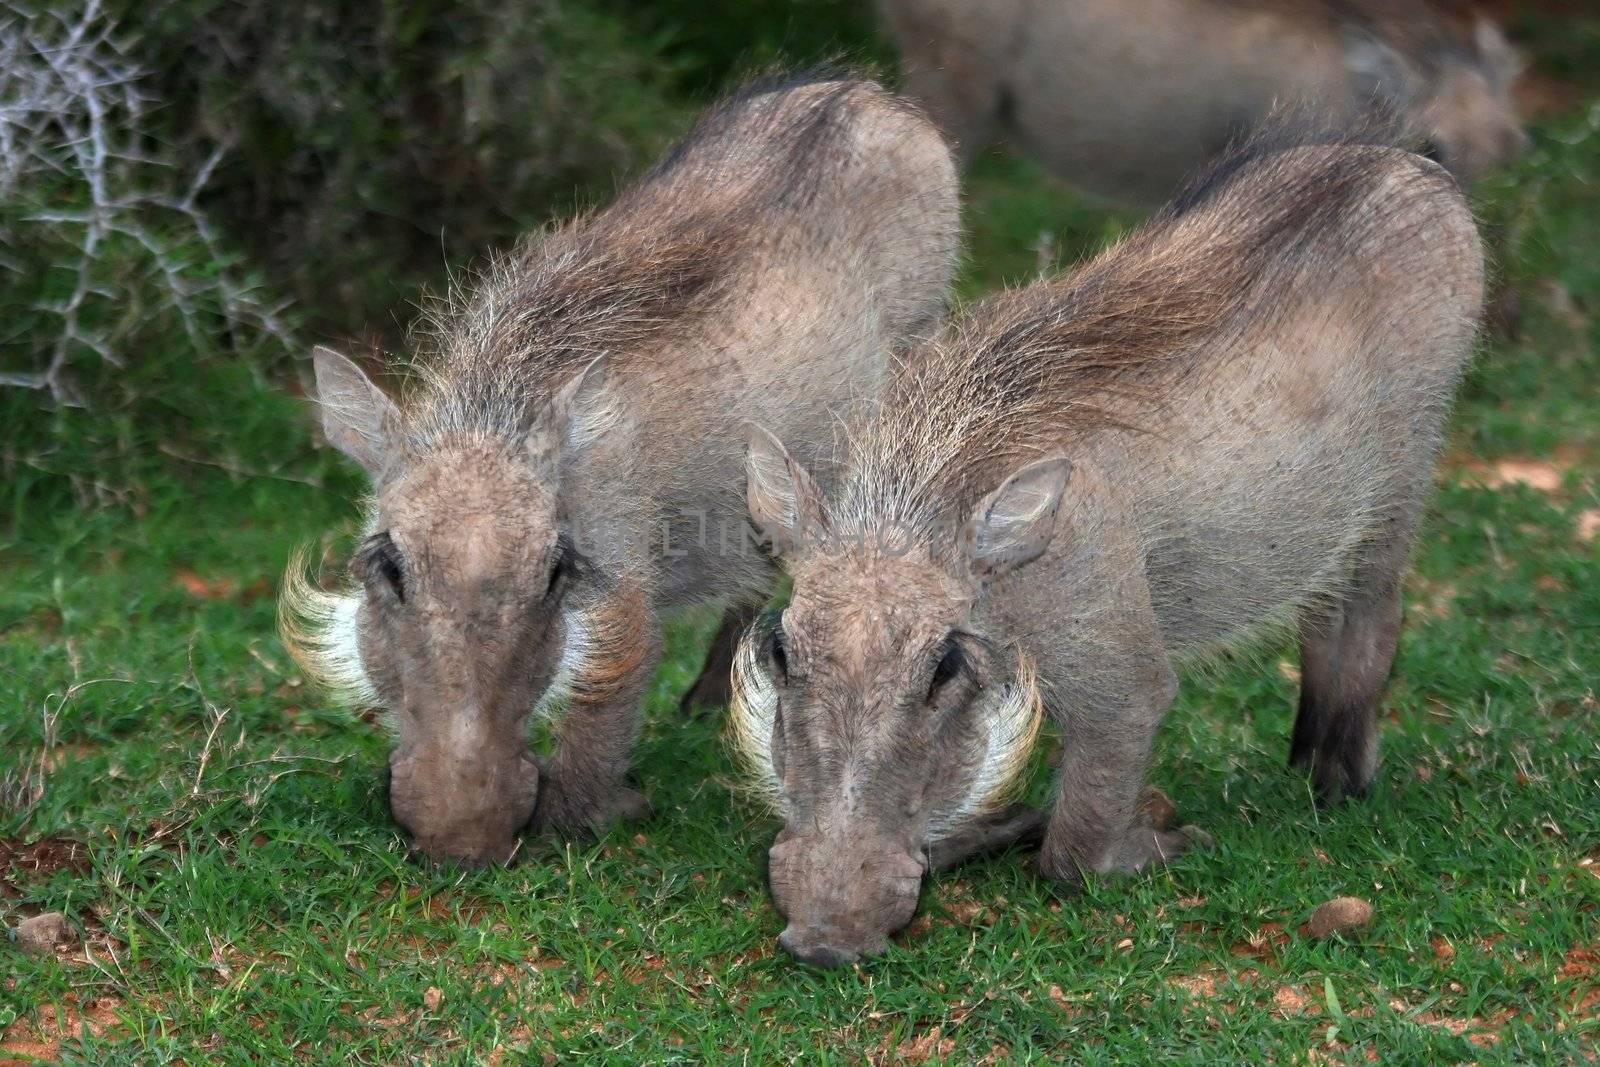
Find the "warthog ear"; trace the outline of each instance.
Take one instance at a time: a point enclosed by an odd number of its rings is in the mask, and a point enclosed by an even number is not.
[[[1342,33],[1346,67],[1352,76],[1358,95],[1392,110],[1410,106],[1423,92],[1424,80],[1415,63],[1399,50],[1362,29],[1347,26]],[[1395,119],[1404,118],[1396,113]]]
[[[617,413],[610,403],[605,388],[608,360],[603,354],[593,359],[558,390],[530,429],[529,446],[534,452],[548,451],[552,460],[579,451],[604,434],[616,421]]]
[[[317,346],[313,352],[317,399],[325,435],[329,442],[363,467],[376,480],[385,468],[388,449],[387,436],[397,417],[396,406],[377,385],[350,359],[325,346]]]
[[[791,551],[802,543],[807,531],[821,531],[825,523],[822,496],[811,476],[795,461],[781,442],[767,430],[752,424],[747,427],[746,473],[747,481],[747,505],[753,521],[779,552]]]
[[[1054,456],[1030,463],[1013,474],[980,502],[964,531],[965,549],[975,574],[984,579],[989,579],[1031,562],[1045,550],[1053,534],[1055,518],[1072,470],[1072,463],[1064,456]]]
[[[1511,45],[1498,25],[1487,18],[1478,17],[1474,29],[1474,43],[1483,62],[1490,70],[1499,88],[1507,88],[1526,68],[1526,58]]]

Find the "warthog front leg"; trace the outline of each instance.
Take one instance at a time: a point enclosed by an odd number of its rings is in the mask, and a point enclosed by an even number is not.
[[[1061,633],[1061,643],[1040,658],[1041,673],[1050,680],[1064,728],[1057,797],[1038,861],[1042,874],[1070,883],[1080,883],[1084,872],[1135,872],[1163,862],[1210,838],[1197,828],[1158,829],[1139,806],[1155,734],[1177,690],[1177,678],[1165,651],[1133,529],[1116,500],[1093,472],[1084,471],[1074,496],[1063,508],[1064,558],[1059,572],[1070,577],[1048,610],[1054,618],[1040,631]]]
[[[557,749],[543,764],[538,800],[532,821],[534,831],[570,837],[593,835],[614,821],[630,821],[646,816],[651,808],[644,793],[628,783],[628,773],[640,723],[644,694],[659,660],[662,643],[660,622],[642,595],[616,595],[589,614],[585,640],[591,649],[572,684],[572,705],[559,726]]]
[[[1155,733],[1176,690],[1175,677],[1158,645],[1140,665],[1130,657],[1113,672],[1098,671],[1104,689],[1063,693],[1063,701],[1069,701],[1057,798],[1039,860],[1041,873],[1072,884],[1080,883],[1086,871],[1131,873],[1160,864],[1196,845],[1210,845],[1210,837],[1194,825],[1164,830],[1153,825],[1139,804]]]

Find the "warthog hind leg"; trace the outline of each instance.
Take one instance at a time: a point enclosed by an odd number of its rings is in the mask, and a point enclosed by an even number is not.
[[[731,672],[739,641],[761,610],[759,605],[729,607],[724,614],[721,624],[711,643],[699,676],[680,701],[680,713],[691,716],[696,716],[727,705],[731,699]]]
[[[1400,529],[1385,542],[1364,544],[1353,569],[1351,586],[1340,603],[1307,611],[1301,622],[1301,695],[1291,744],[1290,765],[1310,771],[1319,798],[1324,804],[1368,793],[1377,765],[1376,717],[1396,651],[1402,616],[1401,582],[1410,538],[1408,529]],[[1393,525],[1408,526],[1397,519]]]

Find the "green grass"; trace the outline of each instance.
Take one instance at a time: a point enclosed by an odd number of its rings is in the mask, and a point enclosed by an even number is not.
[[[1600,920],[1600,538],[1580,539],[1581,516],[1600,505],[1600,226],[1600,114],[1542,128],[1536,153],[1485,193],[1484,211],[1506,235],[1501,264],[1525,304],[1521,339],[1486,350],[1462,396],[1453,446],[1422,543],[1383,731],[1383,771],[1371,801],[1322,812],[1284,764],[1294,695],[1291,657],[1230,665],[1189,680],[1163,735],[1154,778],[1219,844],[1149,877],[1102,881],[1063,899],[1012,855],[933,880],[917,920],[886,957],[843,974],[804,971],[777,950],[763,857],[776,823],[730,788],[735,775],[714,721],[682,722],[673,706],[697,667],[710,619],[678,626],[652,698],[639,769],[660,813],[589,847],[531,843],[517,867],[455,876],[408,863],[379,786],[386,743],[380,727],[330,707],[303,684],[275,638],[273,592],[292,545],[353,529],[358,480],[312,448],[298,403],[234,372],[207,372],[228,414],[166,456],[154,449],[171,425],[132,421],[115,435],[141,460],[107,468],[121,503],[85,511],[59,486],[73,450],[6,452],[8,516],[0,525],[0,778],[38,757],[54,718],[43,796],[31,813],[0,812],[0,852],[57,836],[83,843],[81,862],[46,874],[0,868],[0,922],[50,909],[68,914],[87,940],[55,960],[0,951],[0,1059],[33,1048],[79,1063],[341,1059],[357,1062],[534,1060],[857,1062],[864,1059],[1137,1061],[1570,1062],[1597,1056]],[[991,158],[973,175],[969,295],[1096,247],[1132,222],[1076,202],[1026,164]],[[1315,942],[1297,930],[1320,901],[1357,894],[1377,907],[1371,928],[1349,939]],[[1502,459],[1551,463],[1563,479],[1555,491],[1483,483]],[[104,436],[93,415],[67,412],[59,440]]]

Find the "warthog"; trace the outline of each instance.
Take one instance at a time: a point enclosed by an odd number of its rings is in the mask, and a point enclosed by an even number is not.
[[[887,352],[936,327],[959,238],[956,167],[941,134],[914,108],[868,81],[821,76],[755,84],[709,112],[664,161],[602,211],[555,228],[494,265],[436,318],[416,389],[396,404],[348,360],[324,348],[315,354],[318,399],[327,438],[366,469],[374,488],[365,537],[351,559],[354,588],[324,594],[292,569],[281,612],[286,639],[310,672],[354,699],[390,709],[398,739],[389,763],[392,814],[426,854],[472,861],[507,860],[526,825],[571,836],[647,810],[644,794],[626,780],[644,692],[660,656],[662,611],[698,602],[759,604],[777,573],[747,531],[742,492],[743,423],[770,420],[810,459],[829,453],[839,410],[877,387]],[[525,738],[530,712],[566,708],[552,757],[536,761]]]
[[[883,18],[902,52],[907,86],[970,154],[1003,136],[1074,184],[1105,196],[1138,203],[1158,203],[1171,194],[1183,176],[1222,151],[1232,138],[1281,107],[1303,108],[1336,127],[1360,118],[1399,122],[1404,136],[1419,138],[1456,177],[1469,181],[1520,152],[1525,139],[1509,96],[1518,61],[1497,26],[1461,0],[963,0],[879,0]]]
[[[1198,828],[1159,829],[1138,807],[1154,735],[1177,689],[1176,664],[1255,640],[1276,624],[1298,621],[1303,681],[1291,756],[1328,800],[1366,791],[1375,771],[1375,718],[1401,624],[1401,581],[1455,384],[1471,349],[1482,297],[1483,259],[1473,219],[1452,178],[1429,160],[1387,147],[1257,144],[1222,162],[1140,232],[1068,275],[995,296],[898,364],[871,415],[852,430],[852,451],[830,499],[773,432],[751,428],[746,487],[751,514],[787,559],[793,599],[775,622],[753,628],[739,648],[735,685],[735,734],[786,821],[770,852],[770,889],[789,922],[781,943],[803,961],[834,966],[874,952],[913,915],[924,871],[1039,830],[1045,815],[1002,803],[1024,764],[1043,708],[1063,726],[1058,788],[1038,862],[1044,876],[1077,885],[1085,872],[1131,872],[1165,861],[1206,838]]]

